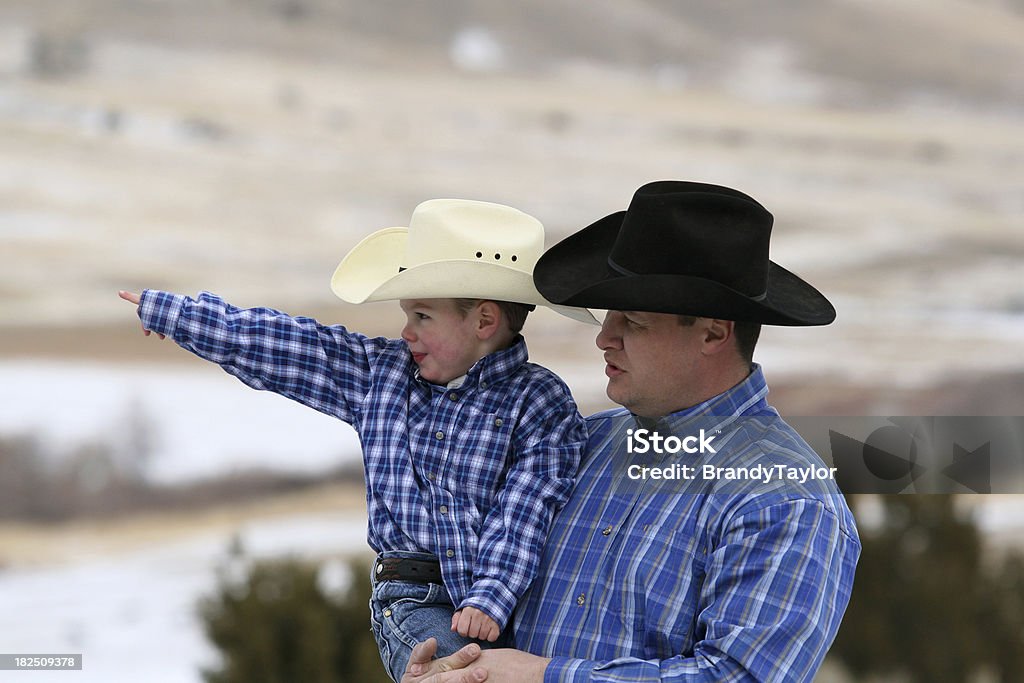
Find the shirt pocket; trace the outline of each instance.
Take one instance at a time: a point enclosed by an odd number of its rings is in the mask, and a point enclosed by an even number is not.
[[[456,446],[450,451],[460,491],[470,491],[475,503],[482,509],[488,508],[493,496],[502,485],[512,449],[513,423],[503,412],[473,412],[455,424]]]
[[[704,557],[700,544],[693,538],[694,530],[688,526],[669,531],[651,523],[634,529],[623,536],[619,549],[619,556],[611,574],[611,609],[619,619],[627,633],[633,633],[638,645],[642,639],[644,656],[650,658],[665,658],[689,652],[693,645],[695,623],[704,573]]]

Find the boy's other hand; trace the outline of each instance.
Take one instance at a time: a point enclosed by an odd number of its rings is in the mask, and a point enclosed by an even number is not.
[[[472,607],[466,607],[457,611],[453,614],[451,630],[456,631],[462,636],[493,642],[497,640],[501,630],[495,621],[479,609]]]
[[[118,296],[122,299],[138,306],[141,300],[141,296],[136,293],[123,290],[119,290]],[[143,328],[143,335],[148,336],[153,333],[149,330]],[[165,335],[158,333],[158,337],[162,340],[165,339]]]

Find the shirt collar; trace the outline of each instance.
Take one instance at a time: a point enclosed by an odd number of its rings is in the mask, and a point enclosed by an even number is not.
[[[485,389],[506,379],[519,370],[528,361],[528,350],[524,338],[518,334],[509,347],[491,353],[478,360],[465,374],[450,381],[443,389],[476,388]],[[421,378],[418,367],[415,371],[415,378],[424,383],[432,384]]]
[[[463,387],[470,387],[478,386],[481,390],[503,381],[519,370],[528,361],[528,352],[525,341],[521,335],[517,335],[509,347],[490,353],[479,360],[468,370]]]

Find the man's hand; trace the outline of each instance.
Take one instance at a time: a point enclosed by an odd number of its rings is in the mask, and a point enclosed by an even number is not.
[[[140,304],[141,298],[139,294],[123,290],[119,290],[118,294],[120,298],[137,306]],[[149,330],[143,328],[143,333],[145,336],[149,336],[153,333]],[[165,339],[165,335],[158,333],[158,337],[162,340]]]
[[[500,633],[500,629],[497,623],[490,617],[479,609],[470,606],[456,611],[453,615],[451,626],[451,631],[456,631],[462,636],[493,642],[497,640]]]
[[[436,640],[432,638],[419,644],[414,648],[405,674],[399,683],[480,683],[484,681],[491,683],[543,683],[545,671],[550,659],[511,649],[494,649],[482,651],[476,644],[470,644],[450,656],[430,661],[436,651]]]
[[[514,649],[489,649],[482,652],[473,670],[482,669],[486,674],[485,680],[491,683],[543,683],[546,669],[550,659]],[[446,679],[441,679],[441,683],[447,683]]]
[[[406,670],[399,683],[480,683],[488,678],[488,672],[480,667],[466,668],[480,657],[481,649],[477,644],[469,644],[448,657],[432,660],[437,648],[436,639],[432,638],[417,644],[412,651]]]

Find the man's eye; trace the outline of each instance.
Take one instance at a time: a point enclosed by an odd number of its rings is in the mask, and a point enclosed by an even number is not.
[[[417,312],[415,315],[416,315],[417,319],[422,320],[426,320],[430,317],[426,314]]]

